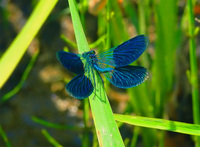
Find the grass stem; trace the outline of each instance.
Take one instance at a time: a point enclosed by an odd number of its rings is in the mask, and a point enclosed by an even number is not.
[[[188,0],[187,3],[188,12],[189,28],[189,34],[190,38],[189,38],[190,56],[190,62],[191,74],[190,78],[192,90],[192,97],[193,111],[193,115],[194,123],[196,124],[200,124],[200,115],[199,102],[200,104],[199,98],[199,94],[198,87],[199,89],[198,80],[198,69],[197,65],[196,48],[194,34],[194,20],[195,22],[193,10],[192,0]],[[195,137],[195,145],[196,147],[200,147],[200,137]]]

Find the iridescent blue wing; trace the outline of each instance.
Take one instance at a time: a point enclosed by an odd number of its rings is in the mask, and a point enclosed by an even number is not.
[[[144,67],[138,66],[125,66],[123,67],[117,67],[110,71],[105,73],[103,73],[106,78],[114,85],[117,87],[122,88],[127,88],[134,87],[141,84],[142,83],[146,80],[148,76],[148,72],[147,71]]]
[[[58,51],[56,54],[57,58],[63,66],[67,68],[69,70],[75,73],[76,74],[83,74],[84,72],[84,67],[82,62],[79,56],[76,54],[63,51]]]
[[[112,48],[107,51],[101,53],[96,56],[98,60],[98,66],[102,68],[106,68],[110,66],[118,67],[122,67],[128,65],[137,59],[145,50],[148,45],[148,37],[144,36],[145,35],[140,35],[138,36],[133,38],[123,43],[116,47]]]
[[[69,94],[73,97],[80,99],[82,99],[86,98],[90,96],[94,89],[94,88],[89,78],[84,75],[79,75],[77,76],[70,81],[66,86],[66,89]]]

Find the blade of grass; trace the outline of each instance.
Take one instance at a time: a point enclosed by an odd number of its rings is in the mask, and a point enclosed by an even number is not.
[[[90,114],[89,107],[89,103],[88,99],[84,99],[84,124],[85,130],[89,130],[86,128],[89,128],[89,123],[88,125],[89,121],[89,112]],[[82,147],[86,147],[91,146],[89,143],[89,133],[86,131],[84,131],[82,139]]]
[[[68,39],[62,34],[60,37],[65,43],[69,45],[75,49],[77,49],[77,45],[72,41]]]
[[[149,8],[148,3],[149,0],[139,0],[138,8],[139,20],[139,34],[147,34],[147,16]],[[142,63],[145,67],[149,67],[149,63],[148,59],[147,52],[144,52],[141,57],[142,59]]]
[[[115,46],[120,44],[118,43],[121,43],[129,39],[129,36],[126,30],[126,26],[124,25],[124,21],[122,21],[123,19],[121,11],[119,5],[117,1],[111,0],[110,3],[111,7],[110,5],[110,12],[111,10],[110,14],[112,11],[113,16],[110,18],[111,24],[110,31],[111,29],[111,35],[112,39],[111,40],[114,45]]]
[[[28,65],[24,72],[20,81],[14,89],[4,95],[0,100],[0,104],[4,102],[10,98],[14,95],[20,90],[27,78],[37,58],[39,54],[39,49],[33,56],[31,59],[31,60]]]
[[[99,39],[94,42],[90,44],[89,43],[89,47],[93,49],[94,48],[95,48],[100,44],[105,41],[106,37],[106,35],[102,35]],[[75,49],[77,49],[77,45],[72,41],[68,39],[63,35],[60,36],[63,41],[68,45],[69,45]]]
[[[107,25],[104,25],[106,32],[106,36],[105,49],[109,49],[111,46],[111,0],[107,0],[106,9],[106,22],[105,24]],[[107,93],[110,87],[109,86],[109,82],[107,79],[105,82],[105,90]],[[99,29],[101,27],[100,25]]]
[[[106,35],[107,37],[106,44],[106,48],[109,49],[111,45],[111,0],[108,0],[107,3],[107,9],[106,13],[107,17],[107,27],[106,25],[107,29],[106,27],[107,31]]]
[[[9,142],[7,137],[0,124],[0,134],[2,137],[7,147],[11,147],[11,146],[10,142]]]
[[[196,53],[196,48],[194,34],[194,30],[195,24],[194,26],[195,21],[193,11],[193,7],[192,0],[188,0],[187,3],[188,14],[189,28],[189,33],[190,39],[189,37],[190,55],[190,67],[191,69],[190,80],[192,88],[192,95],[193,111],[193,115],[194,123],[196,124],[200,124],[200,111],[199,113],[200,108],[199,103],[200,103],[199,98],[199,88],[198,81],[199,83],[198,74],[197,58]],[[200,137],[196,137],[198,138],[195,138],[195,147],[200,147]]]
[[[41,119],[34,116],[32,116],[32,120],[36,123],[37,123],[46,127],[58,129],[64,129],[78,131],[83,130],[83,128],[82,127],[78,127],[63,125],[57,124],[46,121]]]
[[[87,42],[87,40],[84,33],[81,22],[79,16],[78,11],[77,13],[77,9],[76,6],[78,6],[74,4],[74,0],[68,0],[70,8],[71,15],[72,19],[73,25],[74,30],[77,44],[80,55],[81,54],[85,52],[89,51],[89,46]]]
[[[102,36],[98,38],[99,39],[94,42],[90,44],[89,45],[90,48],[94,48],[98,46],[103,42],[104,42],[107,37],[106,35],[102,35]]]
[[[1,59],[0,60],[0,69],[4,69],[2,70],[0,70],[0,76],[1,74],[0,83],[0,88],[1,88],[10,76],[16,67],[20,60],[24,54],[28,46],[37,33],[48,16],[54,7],[58,0],[52,0],[50,1],[46,0],[42,0],[38,2],[38,4],[34,10],[26,24],[7,50],[3,55]]]
[[[173,80],[174,74],[175,58],[178,40],[177,29],[177,0],[169,0],[167,1],[161,0],[159,1],[155,1],[154,4],[156,12],[155,14],[156,22],[156,32],[157,37],[156,41],[155,60],[153,63],[153,75],[152,81],[153,87],[155,91],[155,117],[162,117],[164,113],[164,106],[167,98],[168,98],[171,91],[173,87]]]
[[[134,129],[133,136],[131,140],[131,142],[130,147],[135,147],[138,139],[139,133],[139,127],[135,127]]]
[[[116,123],[108,100],[106,95],[105,94],[104,88],[100,78],[98,75],[95,75],[96,83],[96,89],[95,94],[93,93],[89,98],[90,103],[94,121],[95,126],[98,139],[100,146],[119,147],[123,147],[124,145]],[[83,53],[84,52],[89,51],[89,46],[87,42],[86,38],[84,34],[80,19],[75,5],[74,0],[69,0],[69,4],[72,18],[72,20],[74,27],[75,35],[78,47],[79,53]]]
[[[42,131],[42,133],[49,142],[55,147],[64,147],[58,143],[45,129],[42,129],[41,133]]]
[[[80,0],[81,5],[80,10],[80,17],[82,24],[83,30],[85,30],[85,14],[87,11],[88,5],[88,1],[86,0]]]
[[[114,114],[115,120],[126,123],[138,126],[144,127],[157,129],[169,131],[181,133],[185,134],[194,135],[200,136],[200,125],[184,123],[180,122],[167,120],[161,119],[152,118],[136,116],[124,115]]]
[[[95,147],[99,147],[98,140],[98,139],[95,128],[93,130],[93,139],[92,146]]]
[[[165,111],[164,107],[166,103],[166,100],[170,98],[173,87],[174,78],[175,74],[174,73],[176,57],[176,51],[179,40],[177,24],[178,13],[177,12],[177,0],[169,0],[167,1],[161,0],[159,1],[154,1],[154,7],[156,11],[155,15],[156,31],[157,38],[156,40],[155,59],[153,63],[153,71],[152,86],[153,92],[152,92],[154,100],[154,111],[155,117],[163,118]],[[160,133],[163,135],[158,136],[159,138],[158,144],[162,146],[164,141],[164,133]]]

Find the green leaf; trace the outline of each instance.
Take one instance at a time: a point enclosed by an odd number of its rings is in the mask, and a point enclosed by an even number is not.
[[[200,107],[199,92],[199,88],[198,67],[197,57],[196,52],[196,48],[195,39],[194,37],[190,37],[189,39],[190,55],[190,63],[191,73],[190,78],[192,93],[192,97],[193,115],[193,119],[195,124],[200,124],[200,111],[199,113]],[[187,9],[189,13],[188,17],[189,25],[189,34],[190,36],[194,36],[195,25],[195,21],[193,9],[194,9],[192,2],[192,0],[188,0],[187,3]],[[196,138],[195,139],[195,147],[200,147],[200,137]]]
[[[105,93],[103,85],[99,76],[95,74],[95,77],[96,83],[94,92],[89,98],[90,103],[94,121],[95,126],[98,139],[100,146],[119,147],[123,147],[124,145],[120,134],[111,109],[109,102]],[[77,10],[75,4],[73,0],[69,0],[69,4],[75,33],[79,53],[82,53],[90,50],[85,36]]]
[[[9,142],[7,137],[0,124],[0,137],[1,135],[3,139],[6,144],[7,147],[11,147],[11,146],[10,142]]]
[[[51,1],[45,0],[41,0],[40,2],[39,0],[37,7],[36,7],[28,20],[26,24],[7,50],[3,55],[1,59],[0,60],[0,69],[4,69],[2,70],[0,70],[0,76],[1,74],[0,83],[0,88],[1,88],[10,76],[23,56],[27,48],[41,27],[44,22],[45,21],[57,2],[59,0],[49,0]]]
[[[0,100],[0,104],[1,104],[9,99],[14,95],[21,89],[27,78],[37,58],[39,54],[39,49],[33,56],[30,61],[24,72],[20,81],[15,88],[4,95],[2,97]]]
[[[161,119],[152,118],[136,116],[124,115],[114,114],[115,120],[126,123],[138,126],[144,127],[157,129],[169,131],[175,132],[192,135],[196,135],[200,136],[200,125],[184,123],[180,122],[167,120]]]
[[[37,117],[33,116],[32,115],[32,120],[36,123],[37,123],[46,127],[57,129],[64,129],[77,131],[81,131],[82,128],[80,127],[70,126],[66,125],[62,125],[58,124],[43,120]]]
[[[157,36],[155,50],[155,59],[153,63],[153,70],[152,87],[155,91],[155,117],[161,117],[163,116],[164,106],[166,101],[169,97],[168,93],[169,94],[172,91],[174,82],[173,80],[175,75],[174,73],[176,57],[176,52],[177,46],[179,42],[179,37],[177,23],[178,25],[177,19],[178,21],[177,8],[177,0],[170,0],[166,1],[162,0],[160,1],[155,1],[154,5],[156,13],[155,12],[156,34]],[[170,11],[166,11],[169,10],[170,8]]]
[[[88,42],[87,44],[87,39],[86,39],[82,26],[79,16],[78,12],[77,11],[76,6],[73,0],[69,0],[69,4],[72,18],[73,26],[75,34],[76,39],[79,52],[80,53],[86,52],[90,50],[89,47]]]
[[[42,129],[42,133],[51,144],[55,147],[61,147],[63,146],[59,144],[48,132],[44,129]]]

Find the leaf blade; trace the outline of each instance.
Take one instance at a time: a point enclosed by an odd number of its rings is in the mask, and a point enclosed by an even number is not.
[[[186,123],[174,121],[167,120],[154,118],[144,117],[136,116],[132,116],[124,115],[114,114],[115,120],[126,123],[138,126],[144,127],[157,129],[169,131],[186,134],[193,135],[195,135],[200,136],[200,125]]]
[[[48,0],[41,0],[43,1],[39,1],[39,2],[31,15],[29,19],[21,31],[17,36],[4,54],[0,60],[0,69],[4,69],[5,70],[0,70],[0,76],[1,74],[0,83],[0,88],[1,88],[10,76],[23,56],[28,46],[39,30],[44,22],[47,18],[50,13],[54,7],[58,0],[46,1]]]
[[[96,88],[96,89],[89,98],[95,126],[100,146],[121,147],[125,146],[124,145],[116,123],[108,100],[104,90],[104,88],[100,78],[97,74],[95,74]],[[74,0],[69,0],[69,4],[72,18],[73,26],[74,24],[74,29],[78,47],[79,53],[83,53],[84,52],[89,51],[89,46],[86,39],[85,35],[83,31],[80,19],[75,5]]]

